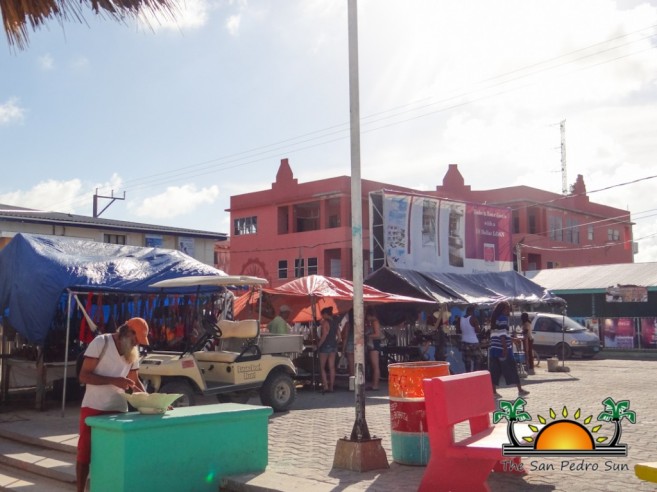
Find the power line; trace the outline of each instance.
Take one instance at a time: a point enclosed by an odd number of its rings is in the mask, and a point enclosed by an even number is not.
[[[556,252],[585,251],[618,246],[622,246],[647,239],[657,236],[657,232],[638,238],[629,239],[612,243],[608,243],[601,245],[594,245],[579,247],[571,247],[567,248],[551,247],[553,248],[527,245],[521,242],[521,246],[534,250]]]
[[[181,176],[196,177],[216,172],[222,168],[227,169],[255,163],[270,158],[253,159],[253,157],[279,151],[285,148],[284,144],[291,142],[297,145],[339,134],[347,130],[346,122],[262,146],[189,165],[179,168],[125,181],[126,189],[130,189],[127,185],[135,183],[137,189],[160,185],[176,180]],[[408,110],[395,113],[384,118],[372,119],[380,115],[393,112],[398,109],[414,105],[424,100],[409,103],[386,110],[371,114],[363,118],[363,124],[369,125],[413,111],[417,111],[458,98],[465,97],[480,91],[489,89],[497,85],[506,84],[525,77],[566,65],[638,42],[655,36],[652,34],[636,40],[630,41],[619,46],[612,47],[552,66],[544,67],[537,71],[528,73],[479,89],[465,92]],[[653,25],[572,51],[568,53],[501,74],[481,80],[473,85],[480,84],[502,78],[540,66],[570,57],[575,54],[657,27]],[[411,118],[381,126],[365,131],[367,133],[422,117],[451,109],[520,88],[516,87],[507,90],[426,113]],[[297,152],[347,138],[346,134],[344,137],[335,138],[288,152]],[[611,60],[607,60],[593,66],[606,63],[637,54],[632,53]],[[322,133],[326,134],[295,142],[299,139]],[[190,174],[188,171],[196,168],[204,171]],[[227,159],[229,161],[216,165],[212,164]],[[87,199],[74,199],[73,203],[77,203]],[[245,159],[251,159],[246,162],[239,164],[235,163]],[[257,151],[261,151],[253,155],[245,155],[252,154]]]

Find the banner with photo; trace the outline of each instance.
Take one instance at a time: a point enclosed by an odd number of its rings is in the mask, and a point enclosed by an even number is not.
[[[638,333],[635,327],[634,318],[624,317],[619,318],[601,318],[603,341],[604,348],[630,349],[638,348]]]
[[[386,264],[391,267],[430,272],[434,271],[466,273],[498,271],[508,271],[512,269],[511,222],[511,210],[503,208],[471,204],[450,200],[388,192],[377,192],[375,201],[381,209],[381,214],[371,213],[370,226],[372,245],[381,244]],[[371,210],[374,205],[370,196]]]

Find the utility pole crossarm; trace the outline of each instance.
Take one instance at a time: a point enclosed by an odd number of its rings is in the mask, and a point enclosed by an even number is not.
[[[104,196],[98,195],[98,190],[97,188],[93,198],[93,218],[97,218],[110,206],[117,200],[125,200],[125,191],[123,192],[123,196],[122,198],[114,196],[113,189],[111,192],[111,196]],[[98,213],[98,199],[100,198],[112,200]]]

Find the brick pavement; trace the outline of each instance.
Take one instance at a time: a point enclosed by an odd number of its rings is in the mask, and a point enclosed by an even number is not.
[[[560,470],[562,458],[525,458],[525,463],[543,465],[554,464],[555,470],[535,470],[523,477],[494,474],[488,479],[492,492],[513,491],[548,492],[555,491],[651,491],[656,489],[655,484],[644,483],[635,478],[632,468],[636,462],[657,461],[657,393],[653,390],[657,379],[657,361],[596,359],[567,361],[570,373],[547,373],[544,361],[524,385],[531,391],[526,409],[536,422],[537,414],[547,417],[551,407],[559,415],[565,405],[571,417],[577,409],[581,409],[580,423],[589,414],[595,419],[602,410],[601,401],[610,395],[616,401],[628,399],[637,415],[637,423],[632,425],[624,419],[621,443],[628,444],[628,457],[610,459],[613,465],[627,469],[605,470],[605,459],[594,458],[570,459],[571,463],[598,464],[598,471]],[[384,491],[417,490],[425,468],[392,464],[387,470],[362,473],[331,469],[337,440],[350,434],[355,417],[353,393],[343,390],[329,395],[305,390],[301,392],[292,412],[272,416],[269,428],[269,466],[265,472],[257,476],[230,477],[229,490],[309,491],[362,490]],[[13,410],[5,407],[0,414],[0,420],[14,432],[49,440],[65,434],[67,439],[75,433],[78,415],[78,406],[67,406],[66,417],[62,419],[56,405],[50,411],[42,412]],[[380,437],[388,458],[392,462],[388,399],[385,391],[368,392],[366,415],[371,434]],[[515,388],[500,388],[501,395],[510,400],[516,396]],[[605,424],[598,435],[611,436],[611,425]],[[208,397],[207,404],[217,401]]]
[[[589,415],[593,416],[589,429],[595,425],[597,416],[603,409],[601,403],[608,395],[617,400],[631,400],[630,410],[637,412],[637,423],[633,425],[623,419],[621,442],[628,445],[628,456],[619,458],[523,458],[530,472],[524,477],[494,474],[488,479],[492,492],[512,490],[537,492],[558,491],[616,491],[623,490],[644,491],[655,490],[655,485],[639,481],[634,475],[633,467],[636,462],[657,460],[657,397],[654,386],[657,375],[657,361],[595,359],[567,361],[570,372],[548,373],[545,361],[523,384],[531,391],[526,408],[537,424],[537,413],[549,419],[550,407],[556,412],[558,420],[565,405],[571,419],[577,410],[581,409],[580,423]],[[424,468],[392,464],[388,470],[361,473],[331,469],[337,440],[349,434],[355,418],[353,393],[344,391],[324,395],[308,391],[301,394],[294,411],[272,417],[269,430],[269,465],[266,472],[256,477],[248,476],[239,477],[228,484],[232,490],[354,490],[396,491],[401,490],[417,490]],[[367,393],[366,416],[371,434],[382,438],[382,444],[391,463],[389,408],[387,395],[385,391]],[[515,388],[500,388],[500,393],[507,399],[515,399]],[[612,436],[612,425],[603,423],[603,428],[595,436]],[[588,465],[589,471],[577,470],[581,465]],[[569,466],[562,470],[562,462]]]

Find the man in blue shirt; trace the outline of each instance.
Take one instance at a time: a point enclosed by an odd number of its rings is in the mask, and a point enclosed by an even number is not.
[[[497,391],[497,387],[501,376],[503,375],[507,385],[516,384],[518,389],[518,396],[527,396],[530,392],[523,389],[521,385],[515,360],[513,354],[512,343],[508,332],[509,324],[510,304],[506,301],[502,301],[496,305],[491,316],[491,326],[489,352],[489,369],[496,398],[501,398],[501,396]]]

